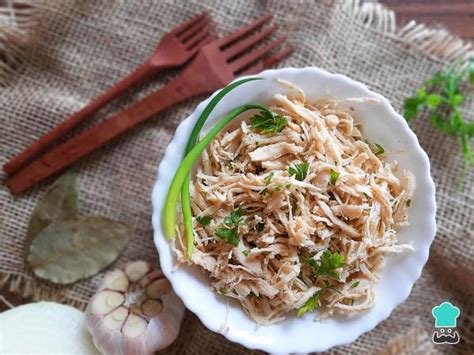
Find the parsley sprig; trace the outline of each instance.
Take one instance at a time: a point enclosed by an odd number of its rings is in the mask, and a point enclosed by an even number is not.
[[[273,115],[265,111],[261,111],[259,115],[255,115],[251,120],[252,127],[258,130],[263,134],[281,132],[288,123],[288,121],[285,117],[277,115]]]
[[[318,306],[319,304],[319,300],[323,292],[324,292],[329,289],[334,291],[340,293],[338,290],[326,283],[325,285],[312,296],[308,299],[306,303],[300,308],[298,309],[297,316],[300,317],[309,312],[314,312]]]
[[[332,253],[328,250],[325,250],[321,256],[320,261],[310,258],[304,258],[303,261],[310,265],[313,269],[316,276],[328,276],[337,280],[339,280],[340,276],[335,270],[344,266],[344,256],[336,252]]]
[[[244,219],[243,218],[244,211],[241,205],[238,208],[225,217],[223,222],[226,227],[215,228],[215,232],[216,236],[226,240],[226,242],[235,246],[238,246],[240,241],[239,232],[239,225],[243,223]]]
[[[474,86],[474,58],[472,58],[466,63],[456,63],[443,72],[438,72],[421,86],[416,95],[407,98],[404,103],[404,117],[408,122],[418,116],[424,111],[428,111],[428,118],[431,122],[433,126],[443,133],[451,136],[460,141],[461,149],[467,167],[470,163],[474,167],[474,154],[471,147],[471,140],[474,136],[474,122],[467,122],[460,112],[460,105],[465,101],[466,93],[462,91],[465,81]]]
[[[298,309],[297,314],[298,318],[309,312],[314,312],[318,306],[320,296],[323,290],[322,288],[321,290],[317,291],[314,295],[310,297],[307,301],[302,307]]]
[[[243,217],[244,211],[241,205],[239,207],[224,218],[224,224],[228,226],[234,226],[240,224],[243,220],[242,215]]]
[[[305,163],[295,164],[287,169],[290,177],[294,175],[296,180],[301,181],[303,181],[306,177],[308,173],[309,167],[309,163],[307,162],[303,162]]]

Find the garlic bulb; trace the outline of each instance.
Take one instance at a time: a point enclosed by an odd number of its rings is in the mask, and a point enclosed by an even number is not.
[[[86,310],[86,324],[93,337],[96,347],[104,354],[150,354],[171,344],[178,335],[181,321],[184,314],[184,307],[182,303],[172,290],[171,285],[161,272],[153,268],[151,264],[144,261],[129,262],[123,269],[116,269],[106,274],[98,292],[92,298]]]

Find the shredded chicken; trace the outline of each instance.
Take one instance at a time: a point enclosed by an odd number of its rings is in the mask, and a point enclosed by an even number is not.
[[[184,256],[185,235],[182,223],[179,227],[179,237],[174,246],[179,262],[199,265],[209,273],[211,286],[220,294],[237,299],[252,319],[261,324],[270,324],[284,319],[288,312],[300,309],[313,297],[318,294],[317,309],[327,316],[337,313],[349,314],[366,310],[374,305],[374,284],[379,280],[385,254],[412,251],[411,245],[397,244],[397,229],[407,225],[407,210],[414,192],[414,176],[408,171],[399,170],[396,161],[387,161],[361,136],[362,127],[353,116],[354,111],[338,109],[338,101],[320,100],[316,103],[301,102],[306,99],[303,92],[293,96],[277,95],[270,110],[287,118],[288,123],[281,132],[264,134],[253,128],[250,121],[243,121],[237,129],[219,134],[211,143],[203,154],[190,186],[195,236],[194,251],[190,259]],[[242,210],[241,223],[237,224],[239,242],[237,246],[216,235],[217,228],[231,228],[223,220],[238,209]],[[344,256],[344,264],[331,274],[318,275],[311,263],[319,266],[323,253],[328,252]],[[302,179],[290,174],[289,167],[308,162],[308,171]],[[209,223],[201,223],[203,217],[208,217]]]

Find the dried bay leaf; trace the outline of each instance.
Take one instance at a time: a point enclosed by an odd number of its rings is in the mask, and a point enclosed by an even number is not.
[[[27,260],[34,273],[38,277],[60,284],[69,284],[96,274],[114,261],[125,247],[130,237],[131,231],[129,227],[106,218],[93,216],[78,216],[72,219],[55,221],[36,235],[30,246]]]
[[[77,204],[78,194],[75,187],[76,175],[75,173],[66,173],[57,179],[53,184],[46,192],[42,199],[37,204],[30,218],[25,244],[25,258],[28,253],[31,242],[38,233],[46,227],[55,221],[74,217],[78,212]]]

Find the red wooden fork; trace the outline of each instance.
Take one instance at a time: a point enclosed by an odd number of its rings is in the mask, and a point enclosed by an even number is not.
[[[129,129],[149,118],[155,114],[171,106],[188,98],[201,94],[208,94],[224,86],[240,75],[247,75],[256,73],[278,62],[290,54],[292,50],[288,49],[268,57],[269,52],[279,46],[286,38],[280,37],[263,45],[258,45],[261,41],[266,39],[275,31],[274,27],[259,32],[255,31],[272,18],[269,14],[257,20],[251,24],[235,32],[204,46],[193,61],[169,84],[142,100],[55,148],[14,175],[7,183],[14,193],[19,193],[56,172],[63,169],[82,157],[92,152]]]
[[[179,25],[170,32],[166,33],[162,38],[159,44],[149,59],[137,69],[94,100],[78,112],[71,116],[55,128],[7,163],[3,168],[6,173],[13,174],[29,162],[36,156],[50,146],[65,134],[71,130],[105,105],[122,94],[128,89],[164,69],[179,66],[184,64],[194,56],[202,46],[210,42],[213,38],[212,30],[209,18],[204,12]]]

